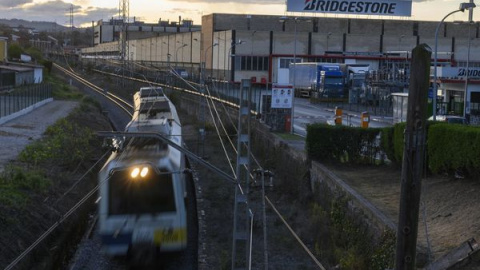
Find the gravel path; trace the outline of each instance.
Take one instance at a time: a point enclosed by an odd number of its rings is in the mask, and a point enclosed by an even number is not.
[[[60,101],[54,100],[24,115],[18,117],[0,125],[0,173],[10,161],[15,160],[20,152],[29,144],[34,140],[41,138],[47,127],[55,123],[59,119],[67,116],[78,104],[78,102],[70,101]]]

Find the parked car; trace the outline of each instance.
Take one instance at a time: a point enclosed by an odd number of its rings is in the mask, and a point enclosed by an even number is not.
[[[461,116],[451,115],[436,115],[436,121],[451,123],[456,124],[467,124],[467,122],[465,118]],[[433,116],[429,117],[431,118],[428,118],[429,121],[433,121]]]

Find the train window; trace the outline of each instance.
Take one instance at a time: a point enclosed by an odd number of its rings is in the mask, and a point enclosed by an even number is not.
[[[172,174],[162,170],[160,174],[152,171],[151,174],[144,178],[136,180],[131,179],[129,170],[115,171],[109,180],[109,202],[109,215],[147,214],[155,214],[176,211],[175,202],[175,197],[172,178]]]
[[[159,87],[157,88],[141,88],[140,91],[140,96],[141,98],[154,97],[164,96],[163,89]]]

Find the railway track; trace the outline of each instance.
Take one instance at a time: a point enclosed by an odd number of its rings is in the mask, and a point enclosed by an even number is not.
[[[70,264],[70,269],[88,269],[92,268],[99,269],[111,269],[110,267],[117,269],[128,269],[130,263],[128,258],[111,259],[101,254],[100,249],[101,248],[99,236],[96,230],[97,219],[97,215],[94,215],[91,220],[85,236],[76,253],[75,257]],[[188,200],[187,210],[188,231],[188,245],[186,250],[173,256],[162,256],[157,260],[149,261],[150,265],[141,268],[148,269],[161,267],[161,269],[197,269],[198,237],[198,223],[196,199]],[[112,111],[112,107],[116,107],[127,113],[128,117],[131,118],[134,110],[133,105],[113,93],[108,92],[80,76],[73,71],[56,64],[56,68],[88,88],[107,100],[114,105],[109,106]],[[191,175],[187,180],[187,193],[190,198],[196,198],[194,181]],[[145,83],[151,84],[147,80]],[[123,117],[127,117],[123,113]]]
[[[197,90],[194,86],[200,86],[196,84],[192,85],[193,90],[181,88],[177,87],[154,82],[149,81],[146,79],[140,79],[132,77],[124,76],[113,73],[98,70],[94,70],[101,74],[119,78],[123,78],[134,81],[138,82],[145,83],[151,86],[159,86],[177,91],[204,97],[208,99],[222,103],[229,106],[238,108],[238,105],[214,96],[209,95],[209,93],[204,93]],[[73,78],[95,91],[114,103],[130,115],[133,110],[133,106],[126,102],[121,98],[111,93],[108,93],[99,87],[94,85],[73,72],[66,69],[57,65],[54,65]],[[320,269],[324,269],[320,262],[318,262],[292,230],[289,228],[291,233],[302,246],[315,263]],[[266,197],[268,203],[271,207],[275,209],[274,204]],[[172,268],[167,267],[164,269],[185,269],[176,267]],[[203,210],[197,210],[201,217]],[[207,243],[199,243],[198,246],[203,246]],[[276,212],[276,215],[282,218],[280,213]],[[290,226],[283,221],[288,228]],[[258,112],[252,111],[253,115]]]
[[[110,92],[108,92],[101,88],[90,82],[74,72],[73,70],[65,68],[57,64],[54,64],[54,67],[60,70],[66,74],[79,82],[84,85],[88,87],[97,93],[103,96],[107,99],[112,102],[124,111],[131,117],[133,114],[133,105],[130,103],[124,100],[120,97]]]

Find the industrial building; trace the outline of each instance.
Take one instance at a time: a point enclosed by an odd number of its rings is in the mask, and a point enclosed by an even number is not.
[[[432,50],[432,60],[435,43],[435,32],[438,22],[428,21],[342,18],[324,17],[288,17],[263,15],[211,14],[202,17],[201,30],[194,28],[186,32],[180,32],[140,39],[130,39],[128,43],[128,60],[150,63],[159,66],[163,64],[187,67],[192,74],[198,73],[200,63],[205,62],[208,77],[231,82],[239,82],[243,79],[251,79],[253,83],[264,85],[267,90],[272,83],[288,83],[289,64],[293,62],[327,62],[351,64],[369,64],[373,80],[386,81],[398,86],[398,92],[403,90],[409,70],[410,52],[417,44],[427,43]],[[462,112],[465,103],[467,114],[480,115],[480,54],[476,53],[480,48],[480,23],[443,22],[438,35],[438,91],[449,111]],[[100,56],[104,54],[119,55],[119,42],[110,42],[82,50],[82,54],[86,57]],[[466,102],[464,102],[465,89],[468,89]],[[468,84],[465,76],[468,72]]]

